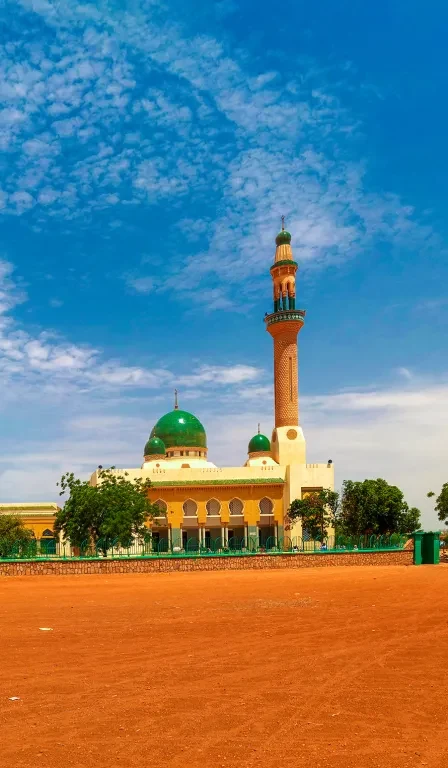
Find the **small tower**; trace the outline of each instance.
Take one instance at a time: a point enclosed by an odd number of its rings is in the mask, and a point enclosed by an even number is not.
[[[305,442],[302,430],[299,425],[298,376],[298,355],[297,336],[304,323],[305,311],[296,309],[296,289],[295,280],[298,264],[294,261],[291,246],[291,235],[284,227],[284,219],[282,215],[282,229],[276,238],[276,248],[274,262],[270,269],[273,282],[273,312],[265,317],[266,328],[274,340],[274,386],[275,408],[275,427],[272,437],[271,447],[273,458],[281,464],[305,463]]]

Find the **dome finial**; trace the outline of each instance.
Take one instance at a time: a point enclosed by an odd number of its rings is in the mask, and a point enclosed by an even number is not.
[[[258,423],[258,434],[262,433],[260,431],[260,423]]]
[[[281,216],[282,226],[282,231],[286,230],[285,229],[285,216],[283,215]]]
[[[176,389],[175,388],[174,393],[175,397],[174,410],[178,410],[178,390]]]

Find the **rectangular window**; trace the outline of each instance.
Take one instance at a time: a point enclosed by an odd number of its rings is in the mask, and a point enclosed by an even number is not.
[[[294,401],[293,400],[293,362],[292,357],[289,357],[289,386],[290,402]]]

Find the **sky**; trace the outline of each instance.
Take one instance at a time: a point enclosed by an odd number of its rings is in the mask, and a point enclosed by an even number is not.
[[[282,214],[292,235],[293,254],[298,263],[297,304],[308,313],[299,341],[301,423],[307,440],[309,462],[334,460],[337,481],[382,477],[403,489],[407,502],[422,509],[425,527],[438,523],[428,491],[438,492],[447,478],[448,369],[447,340],[448,281],[446,43],[448,8],[442,1],[405,0],[292,2],[157,0],[0,0],[0,390],[1,394],[0,497],[2,501],[58,501],[56,482],[65,470],[87,477],[98,466],[136,467],[141,463],[143,447],[155,420],[173,407],[173,389],[179,389],[180,406],[195,413],[206,426],[210,460],[221,465],[241,465],[258,422],[269,436],[273,427],[272,344],[262,319],[272,306],[270,268]]]

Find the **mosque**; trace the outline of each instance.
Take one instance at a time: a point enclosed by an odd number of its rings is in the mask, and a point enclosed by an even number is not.
[[[176,392],[174,410],[161,417],[153,427],[144,448],[143,463],[140,467],[125,470],[130,477],[142,477],[151,481],[149,496],[158,506],[160,514],[150,525],[154,543],[165,541],[167,547],[185,548],[190,541],[206,546],[213,541],[247,543],[253,541],[262,546],[269,538],[277,540],[302,535],[301,522],[289,524],[287,514],[291,502],[313,491],[334,488],[334,471],[332,462],[307,465],[305,440],[299,420],[298,373],[298,334],[304,324],[305,311],[296,308],[296,276],[298,265],[293,258],[290,233],[285,230],[282,218],[282,229],[277,236],[274,262],[270,269],[273,285],[273,311],[264,315],[265,327],[273,339],[274,359],[274,395],[275,425],[270,439],[258,431],[248,442],[248,458],[242,467],[218,467],[208,459],[206,430],[196,416],[178,407]],[[57,504],[16,504],[1,506],[0,512],[15,511],[35,533],[36,538],[51,538]],[[91,484],[98,483],[98,469],[91,477]]]
[[[190,540],[207,547],[212,540],[246,542],[255,540],[261,547],[270,538],[294,537],[302,534],[300,521],[292,527],[288,524],[287,513],[291,502],[307,493],[325,488],[334,489],[334,471],[332,462],[307,465],[305,439],[299,420],[298,375],[298,333],[304,324],[305,311],[296,308],[296,276],[298,265],[293,258],[290,233],[284,229],[284,218],[282,228],[276,239],[274,262],[270,269],[273,285],[273,311],[264,315],[266,329],[273,338],[274,356],[274,387],[275,425],[270,439],[258,431],[248,442],[248,457],[243,467],[218,467],[208,459],[206,430],[196,416],[179,408],[176,393],[174,409],[161,417],[153,427],[144,448],[144,459],[142,467],[124,470],[132,476],[151,480],[150,497],[161,513],[151,526],[154,542],[165,540],[169,546],[184,548]],[[92,485],[98,483],[98,471],[91,476]]]

